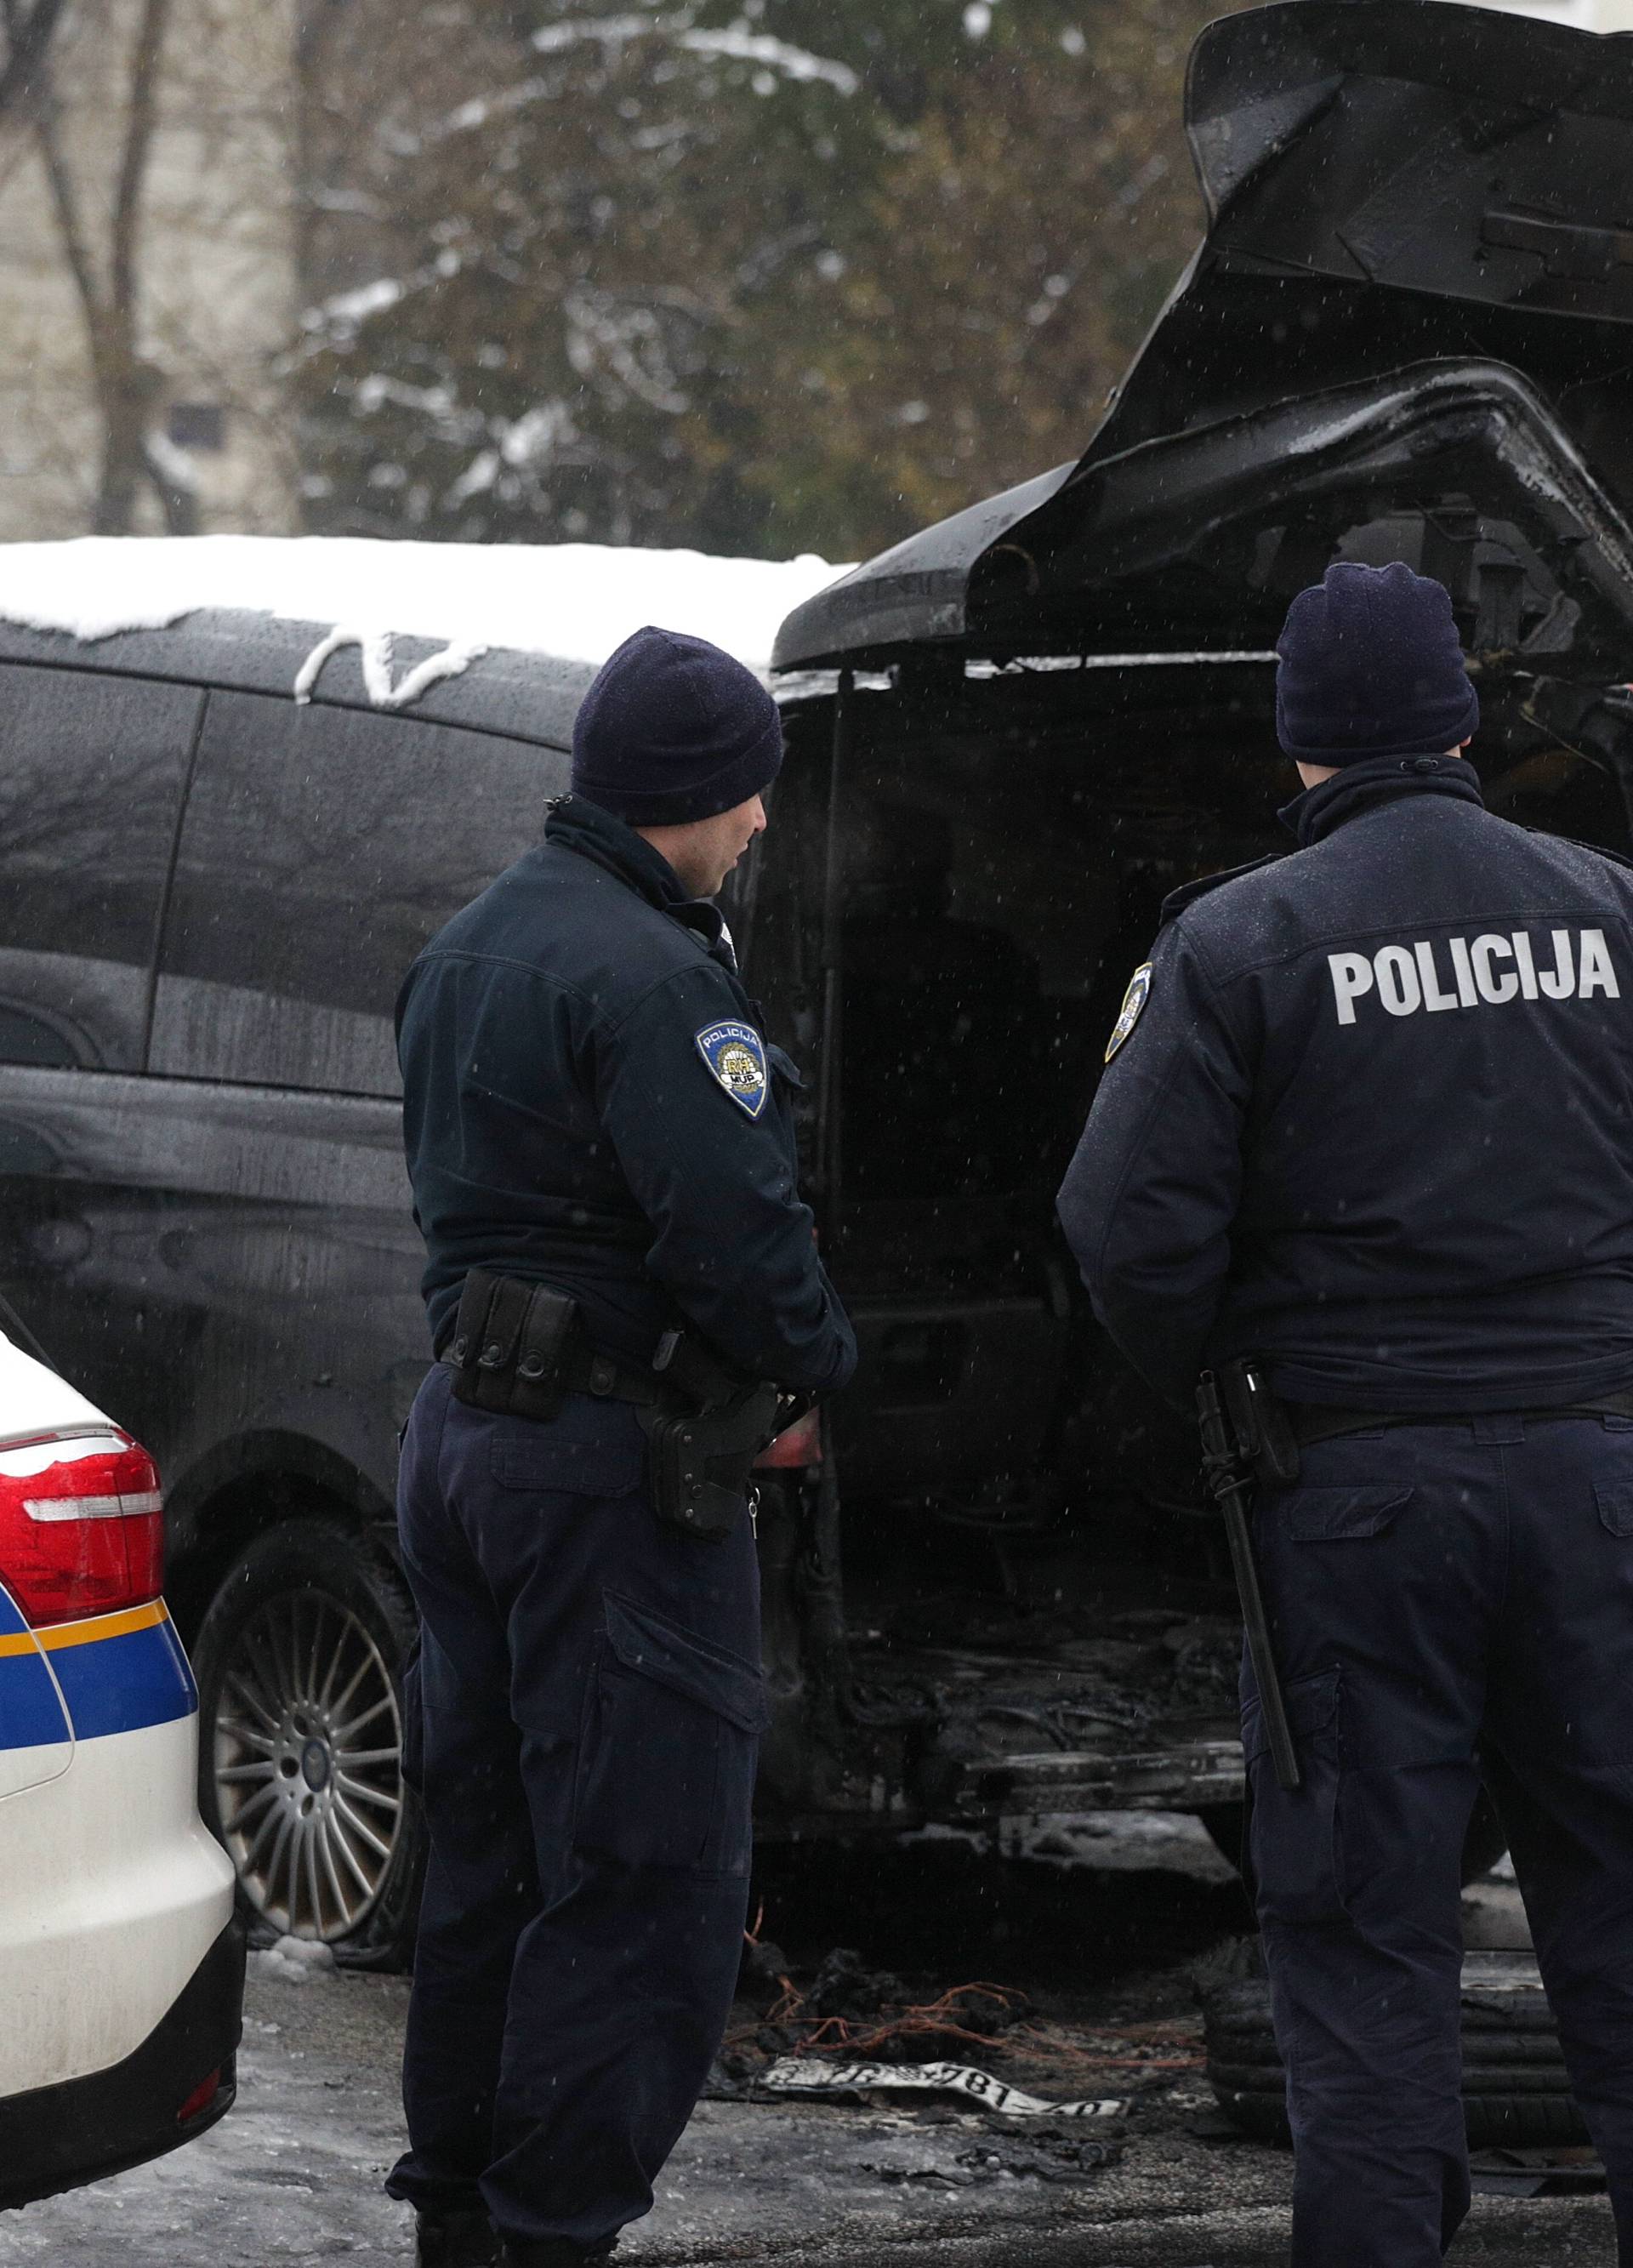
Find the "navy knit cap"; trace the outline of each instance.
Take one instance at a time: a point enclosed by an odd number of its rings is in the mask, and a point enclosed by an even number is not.
[[[1466,671],[1448,592],[1439,582],[1419,577],[1401,562],[1379,569],[1349,562],[1329,567],[1321,584],[1302,591],[1292,601],[1277,647],[1276,727],[1282,748],[1295,760],[1337,768],[1377,755],[1442,754],[1458,747],[1479,725],[1479,699]]]
[[[751,671],[722,650],[699,638],[649,626],[636,632],[614,652],[596,675],[576,717],[570,789],[634,827],[677,825],[715,815],[749,800],[776,779],[783,754],[781,717],[769,692]]]

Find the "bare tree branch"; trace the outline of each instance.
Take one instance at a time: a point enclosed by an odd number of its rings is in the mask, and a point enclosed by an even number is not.
[[[17,0],[10,0],[4,11],[8,52],[0,71],[0,119],[24,103],[34,89],[67,0],[38,0],[25,18]]]
[[[85,202],[62,139],[56,89],[42,53],[33,90],[34,129],[49,185],[63,254],[81,303],[94,392],[102,423],[102,457],[92,525],[99,534],[129,534],[142,482],[151,483],[170,527],[186,529],[196,513],[193,500],[179,490],[150,446],[150,433],[163,393],[162,376],[139,353],[140,259],[143,193],[158,118],[159,84],[173,0],[144,0],[129,63],[129,111],[115,189],[108,212],[106,257],[99,260]],[[0,0],[0,18],[13,17],[22,0]]]
[[[304,297],[311,287],[314,269],[313,250],[317,215],[318,166],[316,125],[322,108],[325,61],[339,18],[350,0],[298,0],[293,48],[295,96],[291,151],[294,196],[294,259],[298,287]]]
[[[130,68],[130,104],[126,141],[114,207],[110,257],[110,299],[116,320],[123,318],[134,333],[136,254],[142,212],[142,194],[157,115],[159,78],[172,0],[145,0]]]
[[[93,363],[100,358],[105,317],[104,296],[84,225],[77,188],[62,148],[59,112],[54,84],[48,71],[43,73],[37,92],[35,130],[51,193],[64,254],[81,300]]]

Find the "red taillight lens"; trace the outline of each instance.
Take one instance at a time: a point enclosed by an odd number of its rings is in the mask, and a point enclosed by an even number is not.
[[[185,2125],[202,2113],[214,2101],[220,2089],[222,2074],[218,2067],[190,2094],[176,2113],[176,2124]]]
[[[755,1469],[791,1469],[808,1468],[823,1462],[820,1411],[813,1409],[776,1437],[754,1461]]]
[[[0,1577],[29,1622],[36,1627],[104,1614],[157,1599],[163,1588],[163,1500],[156,1469],[146,1452],[122,1434],[106,1433],[36,1440],[0,1448]]]

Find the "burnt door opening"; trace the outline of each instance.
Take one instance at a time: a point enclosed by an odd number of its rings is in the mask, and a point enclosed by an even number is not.
[[[1165,895],[1183,883],[1293,846],[1276,816],[1298,784],[1275,742],[1268,666],[1173,660],[1136,666],[918,671],[860,688],[836,743],[832,697],[790,704],[788,761],[741,917],[769,1030],[816,1069],[827,1041],[839,1133],[820,1189],[823,1248],[859,1329],[863,1366],[829,1416],[835,1461],[792,1567],[830,1640],[806,1661],[804,1731],[775,1742],[777,1786],[805,1810],[805,1831],[864,1812],[898,1829],[931,1817],[1023,1817],[1103,1803],[1209,1808],[1234,1799],[1236,1615],[1221,1545],[1199,1497],[1192,1431],[1134,1377],[1096,1327],[1054,1219],[1054,1194],[1087,1114],[1129,975],[1150,954]],[[1535,679],[1486,683],[1482,762],[1490,806],[1508,819],[1624,850],[1629,822],[1610,755],[1564,740],[1537,712]]]

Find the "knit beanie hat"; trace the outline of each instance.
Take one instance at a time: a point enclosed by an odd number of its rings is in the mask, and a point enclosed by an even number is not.
[[[1438,582],[1418,576],[1400,562],[1379,570],[1350,562],[1329,566],[1321,584],[1302,591],[1292,601],[1277,647],[1276,729],[1282,749],[1297,761],[1336,767],[1379,755],[1441,754],[1455,748],[1477,729],[1480,705],[1460,646],[1449,592]]]
[[[753,673],[724,651],[700,638],[648,626],[634,633],[607,659],[591,685],[575,719],[570,789],[634,827],[676,825],[717,814],[750,799],[776,779],[783,754],[781,718],[773,698]]]

